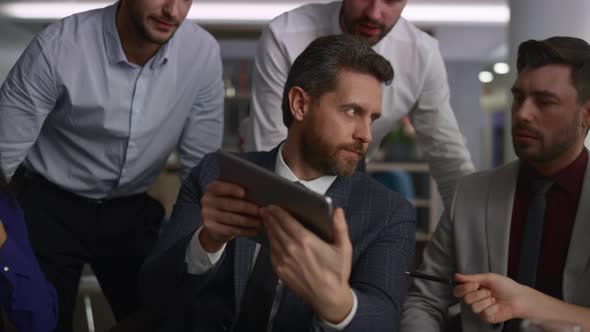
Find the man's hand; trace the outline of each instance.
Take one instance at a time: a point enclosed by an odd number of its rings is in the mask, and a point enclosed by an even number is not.
[[[1,220],[0,221],[0,248],[2,248],[7,238],[7,234],[3,224]]]
[[[522,318],[526,301],[530,300],[532,294],[528,293],[529,288],[514,281],[507,277],[491,273],[469,275],[455,274],[455,280],[462,283],[454,288],[453,293],[455,297],[462,298],[465,303],[470,306],[471,310],[483,320],[489,323],[498,323],[515,318]]]
[[[270,206],[262,209],[261,214],[263,222],[266,228],[271,250],[271,258],[274,270],[279,278],[284,282],[286,286],[308,303],[321,318],[331,323],[341,323],[352,310],[354,298],[349,282],[351,270],[352,252],[352,246],[349,238],[347,225],[342,209],[335,209],[333,219],[333,229],[334,239],[333,243],[327,243],[305,228],[286,211],[276,206]]]
[[[205,192],[201,200],[201,219],[204,227],[199,235],[199,240],[203,249],[208,252],[215,252],[220,251],[224,244],[232,240],[237,236],[252,237],[257,235],[262,225],[259,214],[259,206],[245,200],[245,191],[242,187],[232,184],[219,181],[215,181],[206,186]]]

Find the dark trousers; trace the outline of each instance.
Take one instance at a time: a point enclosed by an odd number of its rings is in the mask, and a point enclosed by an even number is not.
[[[31,243],[46,277],[56,287],[59,298],[59,320],[56,332],[69,332],[73,330],[73,312],[83,265],[87,263],[91,266],[118,322],[139,308],[139,300],[137,286],[138,271],[155,243],[159,226],[164,214],[163,206],[145,193],[105,201],[91,200],[75,195],[58,187],[36,174],[25,174],[18,196],[24,211]]]

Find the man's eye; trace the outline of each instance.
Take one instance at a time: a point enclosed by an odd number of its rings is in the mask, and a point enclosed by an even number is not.
[[[556,103],[552,100],[548,100],[542,99],[538,101],[539,105],[547,106],[548,105],[552,105]]]
[[[358,113],[356,109],[351,108],[346,110],[345,111],[346,115],[350,116],[353,117],[351,116],[356,116]]]

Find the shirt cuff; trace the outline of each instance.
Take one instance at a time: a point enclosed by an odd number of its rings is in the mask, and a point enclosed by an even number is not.
[[[1,287],[7,287],[2,292],[2,303],[8,301],[12,309],[29,309],[33,299],[31,283],[36,281],[32,265],[37,263],[31,251],[30,257],[24,254],[17,243],[13,238],[9,236],[0,250],[0,283]]]
[[[354,290],[352,291],[353,297],[353,304],[352,308],[350,312],[344,319],[344,320],[337,324],[334,324],[327,321],[321,318],[320,319],[321,322],[327,326],[333,329],[338,330],[344,330],[350,323],[354,317],[357,311],[358,307],[358,299],[356,295]]]
[[[190,274],[202,274],[206,272],[218,262],[222,255],[225,249],[225,243],[220,250],[214,253],[209,253],[204,250],[199,240],[199,234],[201,233],[203,226],[201,226],[194,234],[187,248],[185,256],[185,261],[187,265],[187,272]]]

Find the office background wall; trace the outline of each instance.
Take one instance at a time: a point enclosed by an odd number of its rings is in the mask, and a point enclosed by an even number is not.
[[[22,52],[26,47],[37,31],[34,27],[32,31],[22,26],[19,26],[13,23],[5,22],[0,22],[0,82],[3,82],[7,74]]]
[[[440,48],[446,63],[451,96],[451,104],[477,169],[489,168],[489,148],[486,144],[485,128],[489,123],[489,115],[480,105],[481,91],[482,87],[477,77],[480,70],[497,60],[503,60],[506,56],[506,26],[481,26],[447,25],[445,26],[421,26],[439,40]],[[230,76],[248,69],[248,62],[254,57],[260,27],[251,28],[215,26],[207,27],[220,42],[222,58],[228,65],[224,71],[224,76]],[[10,69],[31,40],[47,23],[16,21],[4,21],[0,17],[0,83],[3,82]],[[247,90],[242,87],[239,78],[234,86],[234,96],[226,98],[226,132],[223,145],[230,147],[235,145],[239,119],[247,112]],[[90,296],[95,316],[95,325],[97,330],[102,330],[114,322],[102,298],[96,295],[97,284],[92,275],[86,271],[80,287],[84,296]],[[154,190],[155,194],[170,207],[174,199],[179,184],[175,173],[164,171],[154,187],[168,188],[164,190]],[[76,323],[80,331],[84,331],[88,315],[78,313]],[[76,310],[81,310],[82,306],[78,305]],[[441,207],[440,201],[436,206]]]

